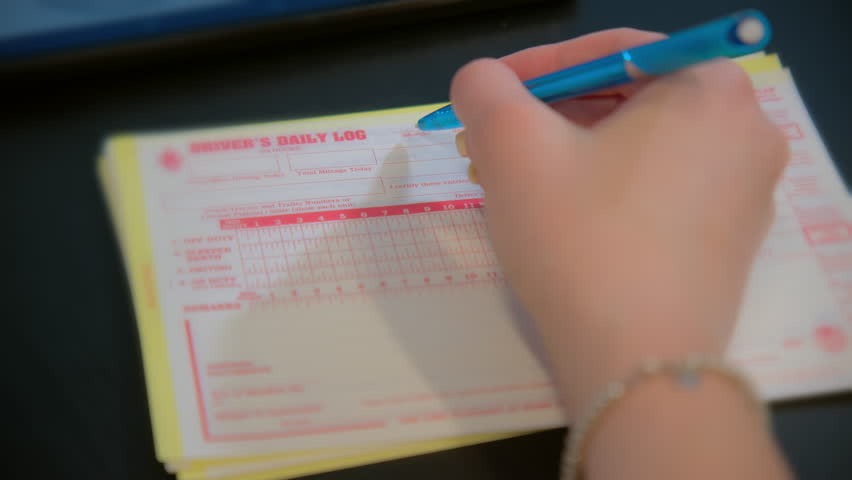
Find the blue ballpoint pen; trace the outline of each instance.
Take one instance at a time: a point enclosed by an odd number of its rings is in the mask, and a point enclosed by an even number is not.
[[[526,81],[524,84],[534,96],[547,103],[585,95],[600,90],[625,84],[644,77],[663,75],[702,62],[721,57],[736,57],[760,51],[767,45],[771,36],[771,28],[769,22],[761,12],[751,9],[738,12],[727,16],[674,34],[663,40],[629,49],[589,62]],[[438,130],[462,127],[450,104],[418,120],[418,127],[423,130]]]

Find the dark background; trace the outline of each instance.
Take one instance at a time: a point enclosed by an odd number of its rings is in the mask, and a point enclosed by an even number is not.
[[[0,77],[3,111],[0,117],[0,155],[14,206],[14,222],[6,222],[6,255],[14,257],[15,269],[8,281],[15,286],[3,336],[5,369],[13,378],[3,382],[5,419],[12,426],[2,430],[15,455],[2,460],[3,470],[18,473],[13,478],[159,479],[168,477],[154,457],[137,336],[124,273],[95,175],[94,162],[103,138],[114,131],[176,128],[275,120],[446,101],[450,77],[461,64],[479,56],[499,56],[519,49],[616,26],[672,31],[748,6],[763,10],[776,27],[771,48],[791,67],[806,103],[847,182],[852,176],[851,95],[849,91],[852,16],[843,0],[775,1],[576,0],[424,20],[416,23],[391,21],[369,29],[334,35],[318,26],[310,36],[264,41],[245,49],[199,51],[179,59],[131,57],[118,66],[72,65],[31,74]],[[555,430],[521,438],[321,475],[316,479],[431,479],[556,478],[563,431]],[[801,479],[852,478],[852,394],[848,394],[774,405],[774,426],[789,459]]]

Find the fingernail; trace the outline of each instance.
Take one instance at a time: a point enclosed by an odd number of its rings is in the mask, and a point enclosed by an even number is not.
[[[456,135],[455,140],[456,147],[459,154],[463,157],[467,157],[466,136],[466,132],[463,130]]]
[[[468,178],[471,183],[475,184],[479,184],[477,173],[475,166],[471,163],[468,165],[467,174]]]

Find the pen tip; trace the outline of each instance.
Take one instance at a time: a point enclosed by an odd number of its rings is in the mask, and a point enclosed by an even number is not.
[[[452,105],[447,105],[423,117],[418,121],[417,125],[419,129],[426,131],[444,130],[463,126],[460,121],[459,121],[454,112]]]
[[[418,129],[426,131],[431,130],[432,130],[432,126],[430,121],[429,123],[427,116],[418,120],[416,125]]]

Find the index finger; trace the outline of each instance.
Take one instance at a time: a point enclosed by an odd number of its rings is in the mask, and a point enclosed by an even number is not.
[[[665,34],[628,28],[617,28],[580,36],[571,40],[529,48],[509,55],[499,59],[513,70],[522,81],[527,80],[559,70],[590,61],[626,49],[653,42],[666,38]]]

